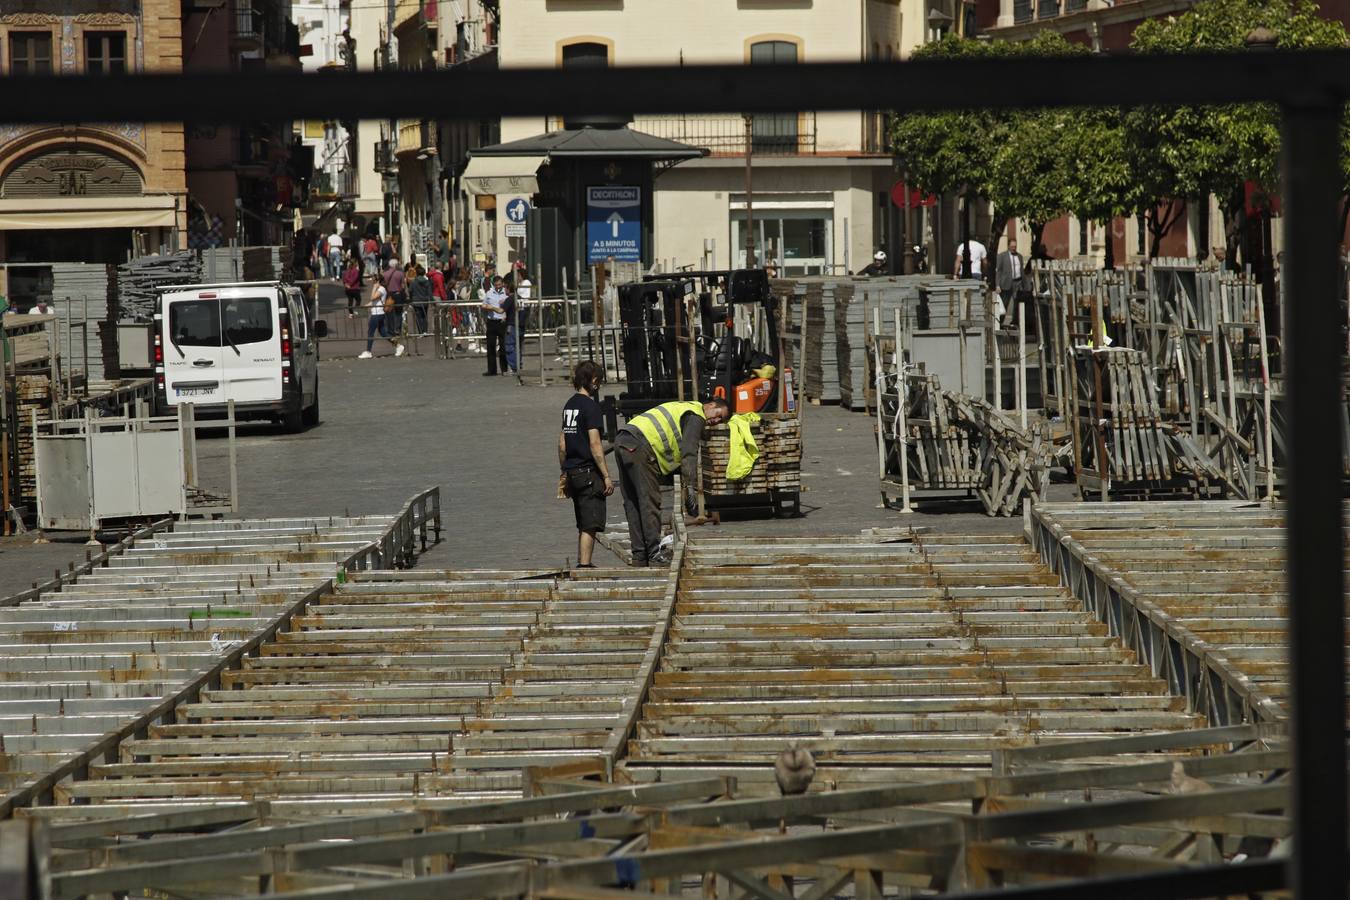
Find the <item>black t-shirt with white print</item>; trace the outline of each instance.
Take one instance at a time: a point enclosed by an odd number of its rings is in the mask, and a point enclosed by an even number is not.
[[[600,403],[580,392],[576,392],[565,405],[562,412],[562,430],[566,451],[563,469],[570,470],[594,462],[589,443],[589,430],[593,429],[603,432],[603,415]]]

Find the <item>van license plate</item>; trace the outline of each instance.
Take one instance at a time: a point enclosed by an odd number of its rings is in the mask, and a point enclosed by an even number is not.
[[[200,396],[210,394],[214,392],[214,388],[174,388],[178,396]]]

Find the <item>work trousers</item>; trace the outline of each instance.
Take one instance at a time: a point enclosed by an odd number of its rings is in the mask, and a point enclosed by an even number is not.
[[[489,318],[486,323],[486,339],[488,374],[493,375],[497,374],[499,369],[504,373],[508,371],[507,359],[505,349],[506,321]]]
[[[634,566],[645,566],[657,553],[662,537],[661,494],[662,479],[652,449],[643,441],[633,450],[630,442],[622,438],[615,448],[615,454],[618,464],[620,486],[628,525]]]

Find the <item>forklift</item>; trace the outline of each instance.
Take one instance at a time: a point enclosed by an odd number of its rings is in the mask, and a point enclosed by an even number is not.
[[[608,440],[617,433],[619,416],[627,419],[663,402],[682,399],[705,401],[718,397],[725,399],[734,413],[778,411],[784,398],[791,397],[791,386],[784,388],[778,300],[770,292],[768,273],[764,269],[708,270],[644,276],[644,280],[618,286],[622,367],[622,391],[602,398]]]

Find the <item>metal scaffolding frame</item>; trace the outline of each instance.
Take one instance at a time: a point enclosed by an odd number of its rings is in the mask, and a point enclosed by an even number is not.
[[[510,108],[514,114],[648,113],[856,109],[935,110],[957,107],[963,97],[978,97],[982,108],[1109,104],[1273,102],[1282,109],[1288,352],[1293,359],[1287,399],[1291,444],[1287,535],[1295,776],[1293,802],[1296,848],[1285,880],[1278,864],[1256,864],[1252,877],[1268,889],[1288,883],[1302,898],[1344,896],[1347,879],[1347,784],[1344,715],[1345,704],[1340,435],[1323,424],[1340,399],[1337,235],[1338,128],[1350,88],[1350,51],[1280,52],[1193,56],[939,61],[784,66],[637,67],[620,70],[523,70],[306,74],[236,73],[16,78],[0,98],[0,121],[12,124],[41,123],[56,109],[66,121],[252,121],[303,118],[320,77],[325,93],[342,96],[351,116],[375,118],[491,113]],[[1232,892],[1213,873],[1162,874],[1108,891],[1098,882],[1020,892],[1018,896],[1112,896],[1147,890],[1156,898]],[[942,84],[943,91],[914,91],[913,84]]]

